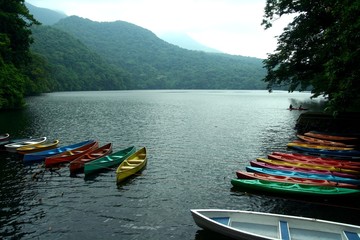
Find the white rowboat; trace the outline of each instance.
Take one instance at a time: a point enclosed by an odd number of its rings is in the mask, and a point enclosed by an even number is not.
[[[274,240],[326,240],[360,240],[360,226],[328,221],[324,220],[286,215],[247,211],[233,210],[207,209],[199,209],[195,210],[191,210],[192,215],[195,222],[201,228],[213,231],[218,233],[235,239],[248,240],[257,240],[261,239]]]

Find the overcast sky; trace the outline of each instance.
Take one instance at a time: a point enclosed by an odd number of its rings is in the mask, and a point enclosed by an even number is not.
[[[287,19],[282,19],[274,24],[273,28],[266,30],[261,25],[266,0],[25,0],[35,6],[61,11],[68,15],[75,15],[97,21],[113,21],[120,20],[129,22],[145,28],[157,34],[158,36],[166,32],[178,32],[185,33],[202,44],[229,54],[266,58],[267,54],[273,52],[276,47],[276,41],[275,36],[281,34],[283,28],[286,24]]]

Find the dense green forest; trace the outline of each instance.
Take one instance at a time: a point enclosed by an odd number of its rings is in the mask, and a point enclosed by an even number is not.
[[[33,51],[39,54],[45,59],[48,64],[48,70],[49,76],[53,81],[53,85],[51,90],[56,91],[97,90],[106,90],[125,89],[125,81],[129,80],[125,72],[113,67],[79,41],[67,33],[57,29],[47,26],[37,26],[32,28],[34,42],[31,47]]]
[[[131,79],[127,88],[132,89],[251,89],[264,89],[265,85],[261,80],[264,76],[265,71],[262,68],[262,63],[260,59],[247,57],[235,56],[224,54],[218,54],[187,50],[168,43],[162,40],[150,31],[130,23],[121,21],[111,22],[96,22],[74,16],[62,19],[52,26],[76,37],[88,47],[110,63],[119,68],[128,71]]]

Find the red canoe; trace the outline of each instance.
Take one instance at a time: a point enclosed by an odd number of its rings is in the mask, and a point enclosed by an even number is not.
[[[111,153],[112,151],[112,143],[109,143],[99,148],[93,150],[81,156],[70,162],[69,168],[70,170],[70,174],[72,175],[83,171],[85,163],[87,163],[99,158],[103,157]]]
[[[68,151],[52,156],[45,158],[45,167],[52,167],[62,163],[67,163],[97,148],[98,148],[98,141],[95,141],[78,148]]]
[[[270,154],[268,156],[269,159],[284,161],[288,162],[301,163],[311,164],[325,166],[331,166],[339,168],[349,169],[357,171],[360,171],[360,165],[357,165],[347,164],[348,161],[336,160],[317,160],[303,159],[299,159],[288,157],[278,155],[274,155]]]
[[[325,134],[321,133],[311,132],[307,132],[303,134],[310,137],[326,140],[333,141],[351,141],[356,140],[359,138],[353,137],[341,136]]]
[[[297,137],[302,140],[308,143],[315,144],[330,146],[339,147],[344,147],[351,148],[356,146],[354,145],[350,145],[340,142],[325,140],[311,137],[303,135],[298,134]]]
[[[338,161],[345,164],[350,165],[356,166],[360,166],[360,161],[353,161],[340,159],[330,158],[319,157],[319,156],[306,155],[298,153],[288,153],[278,152],[274,152],[270,155],[275,155],[284,156],[282,157],[297,159],[304,160],[329,161]]]
[[[326,180],[316,179],[304,178],[285,176],[271,175],[259,173],[247,172],[241,171],[237,171],[236,174],[238,178],[243,179],[255,179],[271,181],[277,182],[281,182],[294,183],[310,185],[323,186],[337,187],[350,188],[359,188],[359,186],[354,184],[342,183],[335,182]]]
[[[251,166],[256,167],[273,169],[277,170],[281,170],[292,171],[309,173],[318,174],[322,174],[331,175],[335,176],[348,178],[359,179],[359,176],[357,175],[339,172],[337,172],[326,170],[318,170],[306,168],[298,167],[286,166],[282,166],[270,164],[263,162],[254,161],[250,161]]]

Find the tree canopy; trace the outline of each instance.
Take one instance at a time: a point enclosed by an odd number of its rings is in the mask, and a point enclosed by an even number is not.
[[[24,4],[24,0],[0,0],[0,80],[0,109],[13,108],[20,107],[23,103],[23,96],[25,92],[26,81],[30,79],[24,74],[26,66],[30,61],[32,55],[30,53],[29,48],[32,41],[30,26],[38,23],[29,12]]]
[[[276,19],[291,13],[294,17],[278,38],[278,44],[274,53],[268,55],[264,62],[267,74],[263,81],[268,83],[267,87],[270,91],[275,87],[281,85],[287,85],[290,92],[297,90],[301,91],[311,87],[313,93],[312,97],[325,96],[328,100],[328,109],[334,113],[341,111],[360,111],[360,79],[360,0],[267,0],[264,12],[263,24],[266,29],[270,28]]]

